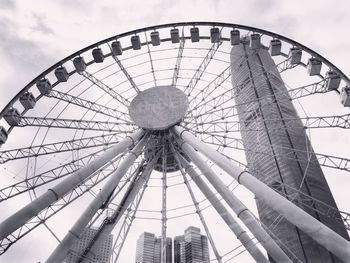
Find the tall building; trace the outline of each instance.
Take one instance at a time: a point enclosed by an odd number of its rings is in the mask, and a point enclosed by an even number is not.
[[[242,139],[246,150],[246,156],[250,171],[259,179],[295,203],[299,203],[300,207],[345,238],[350,239],[342,222],[330,218],[317,212],[317,204],[312,204],[314,209],[301,205],[301,195],[285,185],[289,186],[317,199],[337,209],[337,207],[303,126],[291,101],[286,88],[274,62],[266,49],[252,49],[247,42],[233,47],[231,53],[232,84],[235,89],[235,102],[240,122]],[[286,245],[288,250],[281,246],[289,256],[295,255],[303,262],[341,262],[337,258],[296,227],[283,218],[279,221],[275,221],[279,214],[257,198],[257,205],[260,219],[272,232],[277,243]],[[340,218],[340,214],[333,216]]]
[[[143,232],[145,233],[141,234],[137,241],[136,255],[136,259],[135,262],[138,263],[161,263],[161,237],[157,238],[155,236],[153,233]],[[166,239],[166,263],[172,263],[172,239],[168,237]]]
[[[82,262],[85,263],[109,263],[110,257],[111,257],[113,240],[113,235],[110,234],[104,238],[98,240],[95,244],[92,251],[89,252]],[[81,237],[72,247],[68,255],[65,260],[66,263],[73,263],[77,262],[78,258],[83,251],[97,232],[97,230],[92,228],[86,228]]]
[[[189,226],[185,231],[184,235],[175,237],[174,240],[174,263],[208,263],[210,259],[209,260],[209,255],[208,242],[207,237],[200,234],[200,229],[192,226]]]

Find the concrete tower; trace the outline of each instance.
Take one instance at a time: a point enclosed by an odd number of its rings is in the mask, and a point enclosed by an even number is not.
[[[251,49],[248,42],[233,47],[231,53],[232,84],[234,88],[235,101],[241,126],[243,143],[246,149],[246,156],[251,172],[263,182],[278,191],[297,204],[301,196],[283,184],[297,189],[333,207],[337,207],[319,164],[314,153],[301,121],[290,99],[284,84],[274,62],[266,49]],[[303,262],[341,262],[337,258],[283,218],[276,221],[279,215],[266,204],[257,199],[257,205],[260,218],[263,224],[269,228],[275,236],[276,240],[288,255],[293,259],[293,254]],[[349,238],[343,223],[314,211],[318,209],[317,205],[313,205],[314,210],[300,204],[301,208],[348,240]]]

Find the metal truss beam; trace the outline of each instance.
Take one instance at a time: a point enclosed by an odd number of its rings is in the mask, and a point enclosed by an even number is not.
[[[62,262],[65,258],[70,248],[79,238],[90,221],[100,208],[100,207],[104,205],[117,186],[121,179],[141,153],[147,141],[146,140],[148,136],[142,137],[136,145],[126,156],[118,167],[115,172],[106,183],[101,190],[81,215],[56,248],[49,257],[46,262],[51,263]]]
[[[11,161],[24,158],[35,157],[43,155],[55,154],[69,151],[85,149],[89,148],[102,146],[106,146],[117,143],[117,134],[108,134],[106,135],[102,135],[73,140],[67,141],[58,142],[47,144],[31,146],[27,147],[4,151],[0,151],[0,164]]]
[[[50,118],[36,117],[32,117],[22,116],[17,126],[22,127],[27,126],[50,127],[58,128],[73,129],[94,130],[99,131],[120,132],[125,134],[128,130],[126,128],[133,126],[131,124],[127,124],[123,122],[119,122],[97,121],[82,120],[68,119]],[[124,127],[125,129],[120,129]]]
[[[138,193],[134,201],[126,211],[124,218],[124,220],[121,226],[113,245],[113,252],[111,262],[112,262],[116,263],[119,257],[124,244],[127,236],[131,227],[132,223],[135,218],[136,213],[141,202],[144,192],[147,187],[147,183],[146,182],[143,186],[142,190]]]
[[[302,205],[307,207],[319,213],[332,219],[334,219],[343,222],[345,227],[349,232],[350,230],[350,213],[345,212],[337,209],[313,197],[308,195],[303,192],[296,189],[284,183],[281,183],[281,187],[285,187],[288,191],[289,192],[288,197],[289,195],[293,201],[294,197],[295,196],[299,196],[297,200],[296,205]],[[278,193],[282,193],[282,191]]]
[[[0,240],[4,239],[13,232],[25,225],[27,221],[36,216],[43,210],[64,196],[82,182],[88,178],[102,167],[112,160],[141,138],[145,133],[142,131],[138,131],[124,139],[104,152],[103,154],[97,157],[91,162],[86,165],[70,176],[66,178],[30,203],[25,206],[14,214],[0,223]]]
[[[184,48],[185,43],[184,32],[184,27],[182,30],[182,37],[180,39],[180,43],[177,58],[175,66],[172,80],[172,84],[170,84],[174,87],[176,87],[179,74],[182,58],[182,56]]]
[[[185,89],[184,92],[188,94],[189,95],[191,94],[203,74],[214,56],[218,49],[222,43],[222,41],[219,42],[215,43],[211,46],[211,47],[206,55],[203,59],[201,63],[198,67],[196,71],[188,84]]]
[[[121,70],[124,74],[133,88],[138,94],[140,91],[133,79],[128,72],[122,63],[118,58],[117,56],[113,55],[113,52],[112,55],[113,58],[116,62],[120,68]],[[128,101],[123,101],[126,102]]]
[[[78,74],[80,74],[90,81],[105,92],[118,101],[126,107],[127,107],[127,109],[130,102],[128,100],[118,93],[116,91],[105,84],[100,80],[98,79],[92,74],[86,71],[83,71]]]
[[[350,172],[350,159],[346,158],[328,155],[313,152],[315,155],[317,160],[311,159],[310,160],[298,159],[296,155],[298,153],[307,153],[307,152],[296,149],[281,146],[273,145],[274,148],[283,149],[284,151],[283,155],[279,157],[296,160],[300,162],[306,162],[317,163],[322,166],[330,168],[342,170]],[[239,150],[250,151],[264,154],[274,156],[273,154],[267,152],[259,151],[256,149],[245,148],[242,139],[235,138],[225,135],[215,134],[213,133],[193,131],[193,133],[201,136],[203,141],[210,144],[218,146],[226,147]],[[257,145],[265,145],[260,142],[256,142]],[[212,138],[209,142],[208,138]]]
[[[98,171],[97,173],[78,185],[73,189],[65,194],[61,199],[51,204],[40,212],[38,214],[22,225],[16,230],[6,237],[0,240],[0,255],[4,253],[15,243],[35,229],[45,223],[49,219],[84,194],[91,191],[93,187],[94,187],[111,175],[114,171],[116,167],[113,163],[109,163],[105,168]],[[107,168],[112,164],[112,169]]]
[[[307,234],[318,243],[326,248],[326,249],[345,262],[350,261],[350,242],[345,239],[310,215],[276,192],[252,175],[236,166],[228,159],[213,149],[179,126],[175,126],[172,131],[176,136],[180,136],[187,143],[209,158],[231,176],[248,189],[269,206],[287,219],[291,223]]]
[[[222,85],[231,75],[231,66],[228,66],[207,85],[191,100],[191,102],[195,99],[200,95],[202,97],[198,100],[201,101],[193,107],[190,112],[192,112],[198,109],[213,91]],[[232,99],[232,95],[230,94],[228,95],[229,99]],[[224,93],[230,92],[229,93],[233,91],[229,90]],[[225,96],[220,96],[223,97]]]
[[[69,162],[54,168],[36,175],[29,177],[12,185],[8,186],[4,188],[0,189],[0,202],[4,201],[11,198],[23,193],[33,190],[38,187],[62,178],[75,172],[82,167],[93,160],[99,154],[105,150],[103,149],[90,154],[89,154],[78,159]]]
[[[110,117],[116,118],[116,119],[125,121],[127,123],[132,123],[126,119],[124,119],[124,117],[128,118],[126,113],[124,112],[118,111],[117,109],[113,109],[97,103],[77,97],[73,96],[69,94],[54,90],[51,90],[50,93],[46,94],[45,96],[57,99],[72,104],[100,113]]]

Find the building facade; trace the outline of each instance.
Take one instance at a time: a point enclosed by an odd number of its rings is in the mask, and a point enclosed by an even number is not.
[[[334,219],[341,216],[336,214],[333,219],[318,212],[317,204],[301,205],[303,195],[292,189],[300,189],[301,192],[313,197],[332,207],[337,207],[306,133],[302,122],[299,118],[290,98],[285,85],[275,64],[267,50],[263,48],[255,49],[250,48],[248,41],[242,44],[233,47],[231,53],[232,84],[234,88],[235,107],[238,114],[243,142],[246,152],[246,157],[250,172],[262,181],[298,205],[304,210],[345,238],[349,238],[343,223]],[[292,259],[296,257],[303,262],[341,262],[337,258],[296,227],[283,218],[277,219],[279,215],[265,203],[257,199],[257,206],[261,222],[270,229],[275,239]],[[287,249],[282,244],[286,245]]]
[[[141,234],[137,241],[136,253],[136,257],[135,262],[138,263],[161,263],[161,237],[157,238],[153,233],[143,232],[145,233]],[[172,263],[172,239],[168,237],[166,239],[166,263]]]
[[[111,234],[101,239],[98,239],[90,252],[85,257],[82,262],[85,263],[109,263],[110,257],[111,257],[113,240],[113,236]],[[89,243],[92,238],[94,237],[98,230],[91,228],[87,228],[83,233],[81,237],[72,247],[68,255],[65,260],[66,263],[76,263],[80,255],[84,250]]]
[[[174,263],[209,263],[210,257],[209,259],[209,254],[208,241],[206,236],[200,234],[200,229],[196,227],[190,226],[185,231],[184,235],[175,237],[174,240]]]

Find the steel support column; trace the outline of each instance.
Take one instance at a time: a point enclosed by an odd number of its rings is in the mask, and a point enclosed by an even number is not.
[[[179,136],[196,149],[213,161],[220,167],[263,201],[265,202],[289,221],[307,234],[317,242],[345,262],[350,262],[350,243],[345,239],[329,228],[314,218],[285,198],[246,171],[235,165],[227,158],[207,145],[187,131],[179,126],[175,126],[172,130],[172,132]]]
[[[292,262],[289,258],[260,224],[253,214],[250,211],[226,186],[217,176],[213,171],[199,155],[190,145],[182,141],[178,140],[179,145],[181,145],[182,150],[188,155],[191,160],[199,169],[202,173],[220,194],[229,205],[236,214],[239,219],[244,223],[251,232],[257,239],[266,250],[271,257],[277,262]]]
[[[102,240],[111,233],[123,215],[126,210],[134,200],[136,196],[139,192],[142,186],[147,183],[153,169],[156,158],[153,158],[153,160],[147,164],[145,168],[141,171],[141,175],[135,175],[139,177],[132,182],[120,203],[120,205],[106,221],[101,226],[98,231],[99,231],[96,238],[94,238],[87,248],[83,251],[77,263],[82,262],[83,257],[87,255],[90,251],[94,253],[95,251],[99,249],[95,244],[99,244],[98,240]]]
[[[75,187],[103,166],[136,142],[145,133],[142,131],[137,131],[124,139],[117,144],[113,146],[94,160],[89,163],[50,189],[45,193],[24,207],[14,214],[3,221],[0,225],[0,240],[5,238],[28,221],[30,219],[35,216],[41,211],[64,196]]]
[[[68,232],[61,242],[56,248],[47,260],[46,262],[51,263],[61,263],[66,256],[69,250],[76,240],[78,240],[87,225],[92,218],[113,192],[117,186],[123,176],[138,157],[140,154],[146,143],[146,139],[144,136],[138,143],[127,155],[123,161],[119,166],[115,172],[106,183],[101,190],[96,196],[73,226]]]
[[[185,170],[190,176],[202,192],[210,202],[211,204],[225,222],[240,241],[241,243],[255,260],[257,262],[262,262],[268,263],[269,261],[265,255],[262,252],[256,245],[246,232],[233,217],[221,202],[206,184],[195,170],[184,158],[180,156],[180,160],[181,164],[185,169]]]

